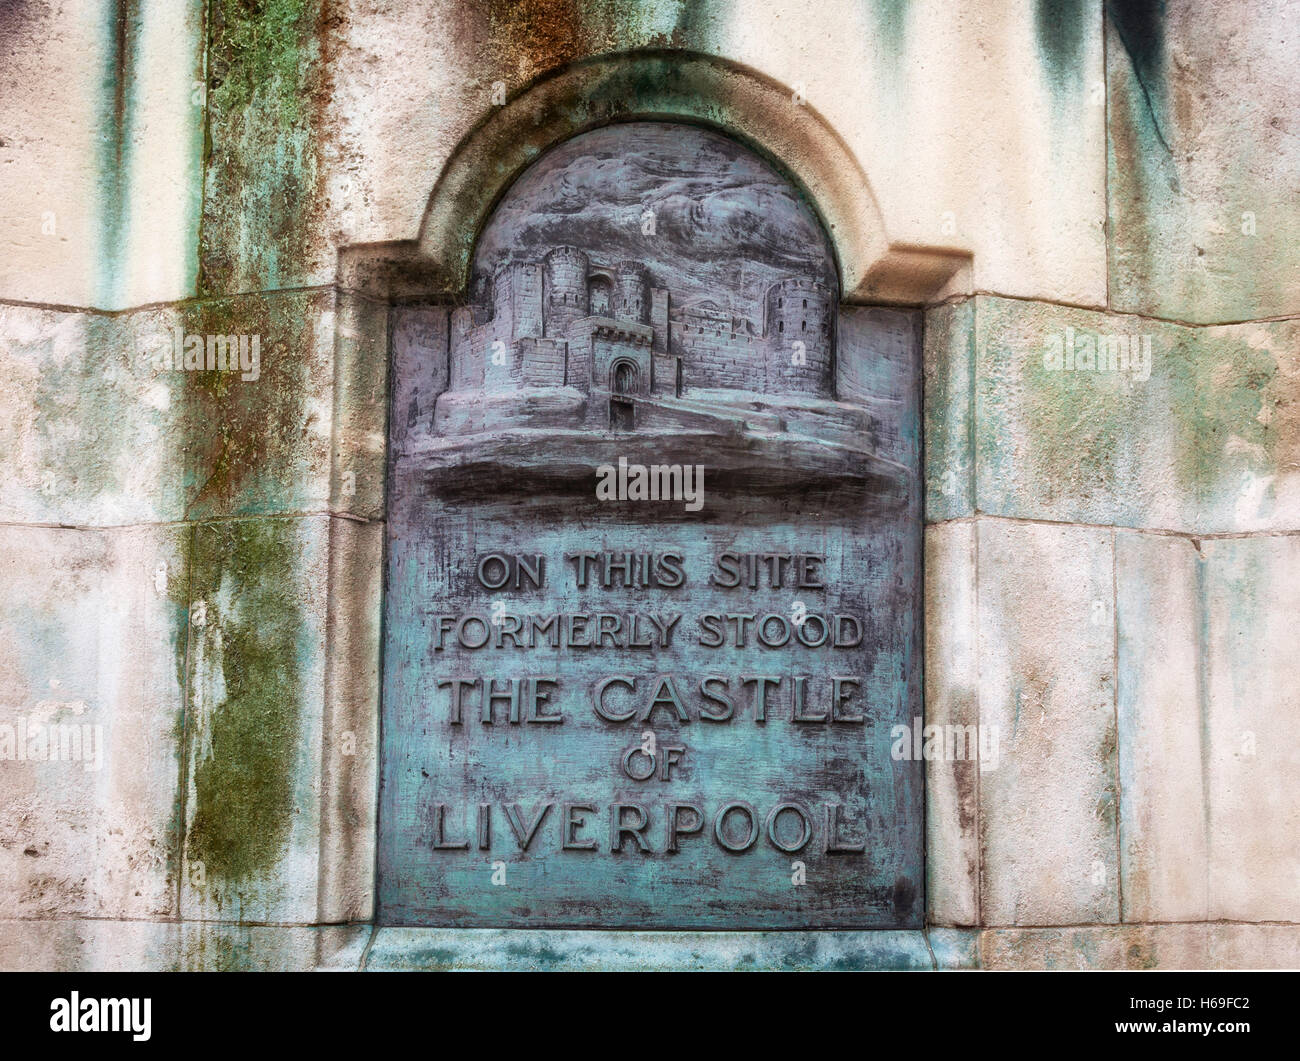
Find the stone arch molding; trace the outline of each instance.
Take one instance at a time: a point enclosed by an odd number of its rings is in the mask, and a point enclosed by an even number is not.
[[[789,88],[746,67],[715,57],[682,51],[644,50],[609,54],[573,63],[539,78],[502,106],[493,108],[457,146],[431,192],[416,241],[397,253],[344,255],[343,286],[371,286],[355,274],[368,263],[371,283],[382,272],[388,289],[417,286],[425,294],[455,295],[465,290],[476,239],[496,205],[516,178],[548,148],[590,129],[612,123],[639,120],[675,121],[705,125],[741,141],[790,176],[810,200],[831,240],[839,268],[844,301],[920,304],[962,288],[954,279],[969,263],[968,251],[891,242],[870,183],[853,153],[825,120]]]

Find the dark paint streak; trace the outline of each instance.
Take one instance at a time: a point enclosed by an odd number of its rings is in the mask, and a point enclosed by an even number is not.
[[[1088,29],[1094,16],[1094,9],[1090,4],[1074,0],[1036,0],[1035,27],[1039,49],[1045,60],[1052,85],[1059,90],[1080,83],[1084,76],[1083,58]]]
[[[1164,24],[1167,0],[1106,0],[1107,15],[1129,57],[1157,138],[1166,153],[1172,155],[1172,151],[1162,130],[1155,103],[1157,99],[1163,99],[1165,50]]]
[[[99,160],[99,175],[101,222],[101,258],[97,265],[97,287],[100,301],[109,304],[116,303],[118,283],[125,265],[127,251],[125,233],[130,195],[127,149],[132,121],[130,109],[130,84],[135,63],[137,20],[136,0],[116,0],[109,10],[108,47],[103,77],[104,97],[108,104],[103,116]]]

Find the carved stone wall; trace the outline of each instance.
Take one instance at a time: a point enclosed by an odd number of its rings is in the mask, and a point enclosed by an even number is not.
[[[148,5],[6,5],[0,18],[0,253],[0,727],[0,965],[7,967],[215,967],[403,967],[437,952],[453,965],[508,964],[520,939],[373,928],[385,459],[427,426],[471,432],[522,414],[513,393],[579,371],[531,308],[519,333],[497,335],[492,273],[472,275],[485,224],[520,174],[550,149],[615,122],[670,119],[714,129],[781,167],[815,210],[838,265],[835,398],[888,406],[880,360],[839,358],[844,349],[897,350],[924,315],[924,431],[898,438],[876,417],[874,447],[924,447],[926,724],[999,726],[999,766],[927,763],[926,927],[903,933],[711,935],[688,942],[704,965],[914,964],[923,967],[1300,966],[1297,830],[1294,602],[1299,594],[1300,436],[1296,426],[1300,222],[1292,4],[826,2],[815,21],[794,0],[712,5],[568,5],[540,37],[517,5],[308,3],[262,9],[189,1]],[[652,273],[648,336],[654,395],[711,401],[748,383],[730,333],[758,345],[769,313],[696,302],[689,322]],[[748,388],[752,422],[852,435],[862,424],[827,422],[822,362],[810,344],[805,378]],[[539,940],[560,967],[679,964],[682,948],[658,938],[556,933]],[[102,728],[101,765],[5,757],[33,721]],[[258,337],[259,361],[235,371],[206,367],[208,337]],[[524,410],[542,428],[580,419],[581,392]],[[491,365],[496,341],[533,343],[519,360]],[[692,378],[687,336],[716,367]],[[621,247],[596,267],[643,260]]]

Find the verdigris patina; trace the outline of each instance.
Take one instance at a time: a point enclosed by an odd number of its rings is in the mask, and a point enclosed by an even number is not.
[[[647,928],[918,927],[923,913],[921,764],[891,758],[892,730],[919,717],[917,320],[907,312],[841,309],[834,260],[817,218],[794,187],[743,146],[700,128],[641,122],[586,132],[543,156],[511,189],[478,241],[472,285],[434,354],[437,401],[418,400],[395,366],[390,495],[380,839],[380,921],[390,924]]]

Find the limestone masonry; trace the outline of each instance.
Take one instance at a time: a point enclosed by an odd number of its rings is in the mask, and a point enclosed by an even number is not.
[[[788,968],[1300,968],[1300,86],[1296,0],[910,0],[648,0],[552,4],[347,0],[9,1],[0,18],[0,969]]]

